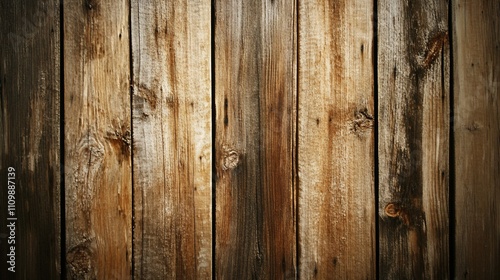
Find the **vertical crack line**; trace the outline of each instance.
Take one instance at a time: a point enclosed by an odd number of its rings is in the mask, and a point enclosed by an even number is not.
[[[455,113],[454,102],[455,98],[454,87],[454,39],[453,32],[454,34],[453,23],[453,1],[451,0],[448,3],[448,18],[449,66],[449,113],[450,115],[449,138],[449,198],[449,259],[450,279],[455,279],[455,257],[456,253],[455,248],[456,234],[455,230],[456,226],[456,216],[455,199],[456,195],[455,166],[455,139],[454,135],[455,127]]]
[[[295,14],[296,18],[295,27],[295,35],[296,41],[294,44],[296,48],[295,66],[296,72],[296,85],[295,92],[296,90],[295,111],[295,152],[294,175],[294,190],[295,200],[296,238],[296,279],[300,279],[300,260],[301,256],[300,239],[300,217],[299,213],[300,209],[299,204],[299,190],[300,192],[298,169],[299,171],[299,103],[300,85],[299,81],[300,77],[299,73],[300,51],[300,34],[299,30],[300,20],[300,0],[295,0]]]
[[[135,246],[135,242],[134,220],[135,216],[134,181],[134,133],[133,110],[134,79],[133,56],[133,45],[132,22],[132,0],[128,2],[129,4],[128,18],[129,48],[129,78],[130,116],[130,132],[131,136],[130,140],[131,174],[131,239],[131,269],[130,273],[132,279],[134,279],[135,263],[134,252]]]
[[[374,110],[375,119],[374,120],[374,152],[373,150],[374,158],[374,183],[375,217],[375,276],[377,279],[380,274],[380,267],[379,263],[380,255],[380,248],[379,217],[378,213],[379,209],[379,186],[380,182],[379,175],[379,105],[378,96],[379,98],[378,89],[379,85],[378,84],[378,5],[377,0],[373,0],[373,41],[372,48],[373,72],[373,88]]]
[[[65,93],[64,86],[65,88],[64,77],[64,17],[63,0],[59,0],[59,41],[60,39],[59,46],[59,80],[60,85],[59,92],[59,119],[60,123],[59,140],[60,149],[59,153],[60,175],[60,192],[59,190],[60,198],[60,262],[61,272],[60,279],[67,279],[66,254],[66,218],[65,175],[65,141],[64,143],[65,135],[65,112],[64,108],[65,104],[64,93]]]
[[[212,259],[211,257],[212,265],[212,279],[216,279],[216,182],[217,178],[216,167],[216,136],[217,132],[216,127],[216,86],[215,77],[216,73],[215,69],[216,65],[215,56],[215,39],[216,17],[216,0],[211,0],[211,22],[210,26],[211,38],[211,128],[211,173],[212,203],[211,207],[212,223]]]

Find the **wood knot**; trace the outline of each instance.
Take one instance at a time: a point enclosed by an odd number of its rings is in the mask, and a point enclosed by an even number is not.
[[[149,104],[150,109],[154,111],[157,107],[158,101],[158,97],[156,92],[145,84],[142,83],[137,86],[138,95],[144,99],[139,101],[141,101],[141,102],[145,101]]]
[[[236,168],[239,163],[239,154],[237,151],[233,150],[228,150],[224,155],[222,165],[222,169],[224,170],[228,170]]]
[[[98,4],[96,0],[85,0],[85,8],[88,10],[93,10],[97,8],[97,4]]]
[[[105,151],[104,146],[98,138],[96,133],[89,130],[86,134],[84,134],[79,142],[78,146],[78,150],[81,158],[85,158],[83,161],[92,165],[97,165],[101,163],[104,157]]]
[[[86,279],[91,278],[89,274],[92,270],[92,263],[91,252],[87,245],[78,245],[70,250],[67,254],[67,262],[69,271],[73,278],[78,279]]]
[[[410,226],[410,218],[406,212],[405,212],[401,206],[395,203],[390,203],[385,206],[384,211],[387,216],[393,218],[399,218],[402,223],[407,226]]]
[[[386,215],[393,218],[398,217],[401,211],[400,207],[397,205],[393,203],[390,203],[385,206],[384,211]]]
[[[122,143],[122,145],[124,145],[130,147],[131,143],[131,133],[128,129],[122,132],[117,130],[116,130],[112,132],[110,131],[107,132],[107,134],[106,138],[109,140],[116,140]]]
[[[132,143],[132,136],[130,128],[127,124],[121,124],[119,120],[114,120],[111,128],[107,132],[105,137],[111,145],[119,151],[123,155],[129,157]]]
[[[358,136],[362,136],[365,132],[372,129],[374,121],[374,117],[369,113],[367,108],[361,108],[363,109],[356,110],[354,113],[354,119],[351,123],[351,127],[350,128],[351,132]]]
[[[475,132],[481,129],[482,128],[481,124],[477,123],[479,122],[474,121],[466,127],[467,130],[472,133],[473,132]]]
[[[425,55],[424,57],[425,57],[421,63],[421,67],[423,68],[427,68],[438,58],[441,51],[448,42],[448,32],[446,31],[440,31],[431,38],[427,44]]]

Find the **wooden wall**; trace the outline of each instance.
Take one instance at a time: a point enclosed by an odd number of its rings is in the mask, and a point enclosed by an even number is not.
[[[499,279],[500,271],[500,4],[495,0],[464,1],[269,0],[253,1],[219,0],[170,1],[102,0],[24,0],[0,2],[0,279],[462,279]],[[15,272],[9,271],[11,256],[15,251]]]

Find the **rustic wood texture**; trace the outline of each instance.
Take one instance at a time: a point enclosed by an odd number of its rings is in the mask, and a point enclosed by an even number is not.
[[[0,180],[1,184],[0,197],[0,264],[0,279],[37,279],[41,274],[48,279],[59,279],[61,267],[60,256],[60,118],[59,112],[60,102],[60,64],[59,1],[50,0],[44,2],[43,1],[1,1],[0,6],[0,109]],[[10,233],[6,225],[12,222],[7,220],[8,185],[8,167],[15,168],[16,234],[15,244],[7,244]],[[15,246],[16,257],[15,273],[8,272],[7,255],[11,245]]]
[[[203,0],[189,1],[144,1],[133,0],[131,18],[132,26],[133,96],[134,241],[134,277],[138,279],[210,279],[212,271],[211,168],[211,74],[210,1]]]
[[[0,2],[0,185],[0,279],[285,279],[500,279],[500,110],[499,89],[500,67],[500,4],[494,0],[464,1],[319,0],[283,1],[200,0],[186,1],[18,0]],[[16,274],[8,271],[7,255],[10,251],[7,208],[9,167],[16,168]]]
[[[294,181],[296,94],[296,26],[295,1],[227,1],[216,1],[215,43],[216,161],[217,180],[216,191],[216,278],[221,279],[293,279],[296,275],[295,185]]]
[[[132,241],[131,237],[132,227],[131,129],[129,43],[129,6],[127,1],[81,1],[72,0],[64,2],[64,78],[65,162],[66,214],[66,260],[69,279],[128,279],[131,275]]]
[[[372,54],[373,44],[373,3],[369,1],[329,1],[309,0],[300,2],[299,11],[299,124],[298,128],[299,214],[299,270],[301,279],[322,279],[339,278],[369,279],[375,277],[375,225],[374,144],[374,71]]]
[[[456,185],[455,198],[455,273],[456,279],[500,279],[500,274],[500,102],[499,98],[500,62],[500,6],[498,1],[488,0],[470,2],[460,0],[453,3],[454,96],[455,178]]]
[[[448,214],[449,164],[449,74],[448,5],[446,1],[378,1],[378,62],[379,144],[378,148],[379,158],[379,242],[380,246],[379,265],[379,278],[384,279],[449,279],[449,218]]]

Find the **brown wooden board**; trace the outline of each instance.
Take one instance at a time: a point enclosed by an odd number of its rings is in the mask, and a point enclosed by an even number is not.
[[[0,279],[37,279],[41,274],[48,279],[58,279],[61,271],[60,250],[60,122],[59,108],[60,104],[60,24],[59,1],[50,0],[44,2],[26,1],[1,1],[0,6],[0,158]],[[7,269],[13,266],[7,263],[11,258],[13,252],[15,262],[14,273]]]
[[[215,10],[215,91],[216,113],[216,169],[217,173],[216,196],[216,248],[215,254],[216,278],[221,279],[292,279],[296,276],[295,181],[294,162],[295,158],[296,76],[296,1],[240,1],[216,1]]]
[[[447,1],[378,1],[378,48],[377,65],[378,69],[379,139],[378,153],[379,159],[379,242],[380,246],[379,265],[379,278],[384,279],[449,279],[449,208],[448,204],[449,182],[449,58],[448,5]]]
[[[64,73],[65,177],[66,211],[66,260],[69,279],[127,279],[131,278],[132,250],[132,223],[131,130],[129,40],[129,1],[79,1],[71,0],[64,2]]]
[[[210,279],[212,266],[211,173],[211,76],[210,1],[146,1],[133,0],[131,12],[133,77],[133,147],[134,201],[134,278],[139,279]]]
[[[299,221],[299,270],[301,279],[373,279],[376,273],[375,224],[374,143],[374,77],[373,52],[373,3],[369,1],[328,1],[308,0],[299,2],[299,117],[298,121]]]
[[[455,279],[500,279],[500,274],[500,102],[499,98],[500,62],[500,6],[498,1],[488,0],[470,2],[459,0],[453,2],[453,21],[454,95],[454,120],[455,154],[455,226]]]

